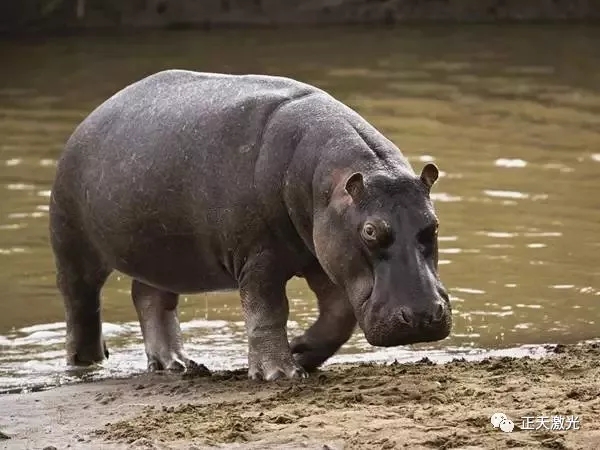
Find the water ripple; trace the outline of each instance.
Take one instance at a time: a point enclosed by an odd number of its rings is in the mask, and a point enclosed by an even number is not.
[[[493,197],[501,198],[518,199],[525,199],[529,198],[529,194],[523,193],[516,191],[491,190],[483,190],[484,194]]]
[[[22,183],[11,183],[6,185],[7,190],[34,190],[36,186],[32,184]]]
[[[13,158],[5,161],[6,166],[16,166],[23,162],[22,158]]]
[[[495,161],[495,165],[499,167],[510,168],[522,168],[527,166],[527,162],[525,160],[519,159],[514,159],[500,158]]]
[[[19,247],[14,247],[10,248],[0,248],[0,255],[7,255],[25,253],[27,250],[25,248]]]
[[[453,290],[453,291],[458,292],[469,294],[485,294],[485,292],[484,290],[469,288],[454,287]]]
[[[433,201],[446,202],[459,202],[463,200],[463,197],[454,195],[451,195],[447,193],[442,192],[440,193],[431,193],[430,196]]]

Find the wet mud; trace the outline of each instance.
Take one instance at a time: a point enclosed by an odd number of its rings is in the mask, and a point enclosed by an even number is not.
[[[0,396],[0,430],[5,438],[0,440],[0,448],[43,448],[47,446],[81,448],[205,448],[213,446],[236,448],[392,449],[397,448],[519,448],[590,449],[600,441],[600,343],[585,343],[577,345],[553,347],[549,356],[539,359],[490,358],[474,362],[457,360],[439,366],[426,359],[416,363],[383,365],[371,364],[330,366],[301,381],[254,382],[247,380],[245,371],[220,373],[209,376],[151,374],[122,380],[110,380],[62,387],[43,392]],[[492,427],[490,416],[497,412],[505,413],[516,425],[511,433]],[[570,429],[565,425],[554,429],[538,420],[542,416],[572,417]],[[523,429],[523,417],[533,417],[537,430]]]

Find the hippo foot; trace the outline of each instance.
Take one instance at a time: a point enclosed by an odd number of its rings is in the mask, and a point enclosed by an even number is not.
[[[308,372],[314,371],[326,361],[329,357],[333,355],[338,348],[336,345],[315,345],[308,342],[304,335],[293,339],[290,345],[295,361]]]
[[[100,363],[105,359],[109,359],[109,352],[106,345],[106,341],[102,340],[102,346],[101,350],[96,348],[90,348],[78,349],[73,352],[68,358],[68,364],[73,366],[82,367],[88,367]]]
[[[297,379],[307,378],[308,376],[307,372],[301,367],[290,357],[279,361],[272,358],[265,358],[250,362],[248,373],[248,377],[253,380],[257,380],[274,381],[282,378]]]
[[[152,356],[148,358],[148,371],[151,372],[163,371],[180,372],[185,372],[186,374],[203,375],[210,375],[211,373],[209,369],[202,364],[199,364],[183,355],[172,354],[167,357]]]

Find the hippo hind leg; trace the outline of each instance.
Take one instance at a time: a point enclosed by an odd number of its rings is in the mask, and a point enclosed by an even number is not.
[[[291,348],[297,361],[306,371],[313,371],[335,353],[350,337],[356,324],[356,319],[351,305],[343,288],[335,285],[320,267],[315,267],[305,273],[305,277],[309,286],[316,293],[319,309],[319,316],[316,322],[301,336],[294,338],[291,343]]]
[[[86,237],[82,227],[69,225],[71,217],[61,213],[55,204],[50,213],[50,220],[51,242],[55,258],[55,262],[57,271],[56,280],[64,301],[66,325],[66,341],[67,363],[71,365],[86,366],[101,362],[104,358],[108,358],[108,351],[102,336],[102,331],[100,301],[100,291],[112,269],[104,264],[100,255]]]
[[[160,290],[136,280],[132,280],[132,297],[140,323],[146,352],[148,360],[148,371],[164,370],[181,371],[210,374],[209,370],[203,365],[195,363],[184,353],[180,326],[177,314],[178,294]]]

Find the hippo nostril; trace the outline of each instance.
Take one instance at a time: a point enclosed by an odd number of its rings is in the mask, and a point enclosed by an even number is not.
[[[432,322],[441,322],[443,318],[444,314],[444,307],[441,303],[437,303],[434,307],[432,317]]]
[[[420,323],[422,327],[429,328],[433,326],[437,326],[439,324],[443,322],[445,311],[444,305],[441,303],[435,303],[430,311],[422,316],[421,323]]]
[[[412,321],[410,313],[406,310],[405,309],[401,309],[400,314],[400,316],[402,320],[405,324],[410,325]]]

